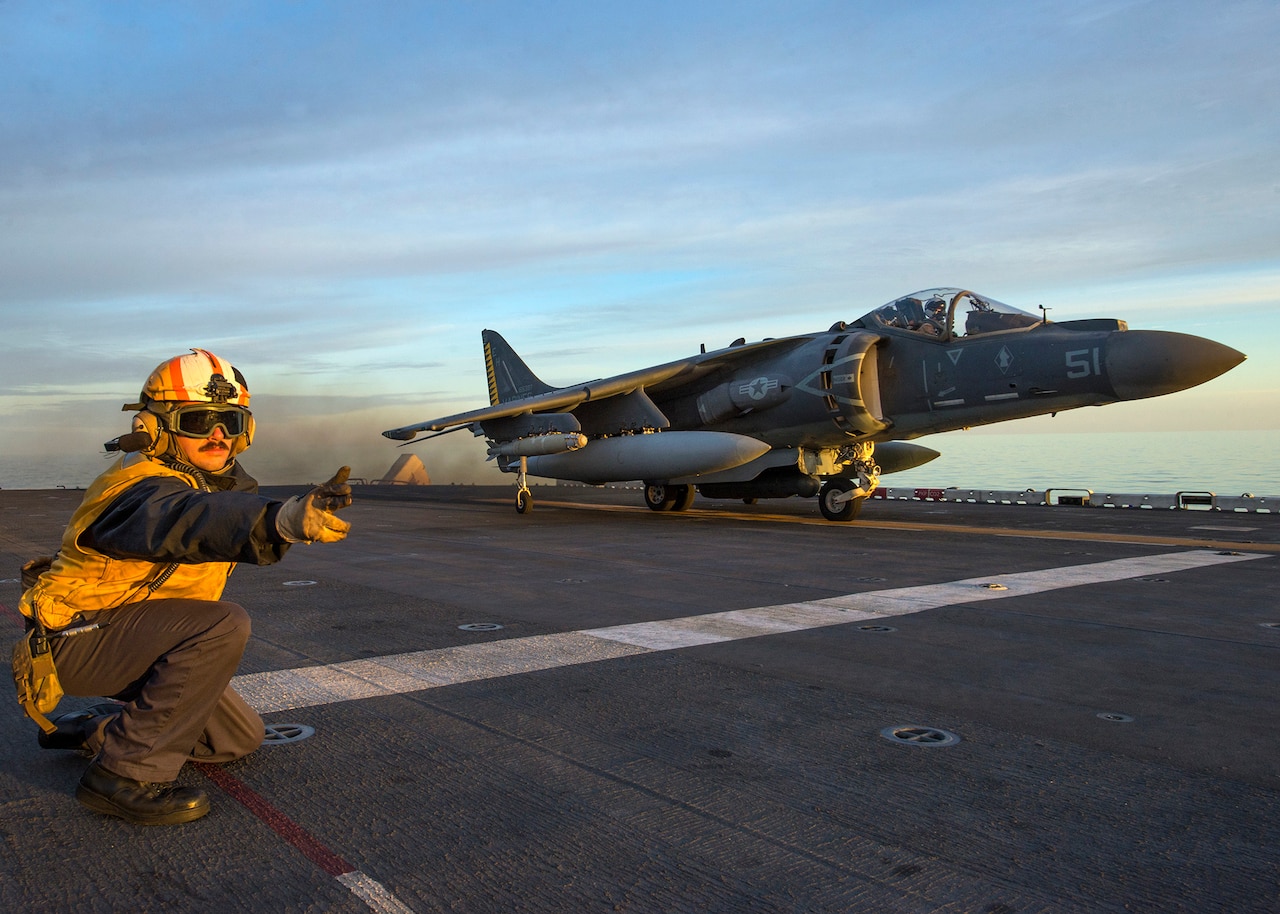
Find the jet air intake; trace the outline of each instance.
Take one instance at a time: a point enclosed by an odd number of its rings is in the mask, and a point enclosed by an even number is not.
[[[832,421],[850,437],[862,437],[888,428],[891,423],[883,416],[878,371],[877,345],[883,339],[879,334],[859,332],[848,335],[836,335],[823,352],[821,367],[798,386],[823,398]]]

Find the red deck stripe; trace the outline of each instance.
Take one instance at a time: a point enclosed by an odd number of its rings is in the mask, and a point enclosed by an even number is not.
[[[217,786],[244,806],[329,875],[336,877],[355,871],[356,868],[331,851],[251,788],[216,765],[200,763],[194,766]]]

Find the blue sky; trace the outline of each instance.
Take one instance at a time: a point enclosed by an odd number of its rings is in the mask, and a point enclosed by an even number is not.
[[[199,345],[233,360],[249,378],[262,431],[246,461],[266,482],[321,478],[330,463],[352,463],[358,475],[380,475],[399,453],[380,430],[486,403],[479,330],[498,328],[550,383],[596,378],[728,343],[821,329],[917,288],[956,284],[1059,319],[1105,316],[1212,337],[1251,355],[1242,367],[1194,392],[1025,423],[1037,432],[1280,427],[1280,59],[1280,9],[1274,2],[780,3],[64,3],[0,2],[0,310],[0,439],[8,456],[83,453],[96,473],[101,442],[127,429],[119,410],[158,361]],[[461,436],[418,448],[437,480],[471,478],[484,450]]]

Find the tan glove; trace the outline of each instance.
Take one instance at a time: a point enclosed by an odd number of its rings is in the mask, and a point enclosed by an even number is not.
[[[351,487],[346,483],[351,469],[344,465],[335,474],[332,479],[301,496],[296,496],[283,503],[276,517],[276,529],[281,537],[291,543],[336,542],[345,538],[351,524],[337,517],[334,512],[352,504]]]

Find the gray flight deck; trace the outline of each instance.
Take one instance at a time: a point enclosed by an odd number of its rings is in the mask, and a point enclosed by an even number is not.
[[[348,512],[354,532],[342,545],[296,547],[279,566],[237,569],[226,594],[251,610],[255,628],[236,683],[272,724],[313,728],[222,769],[184,768],[181,781],[208,789],[214,811],[188,826],[140,828],[83,810],[73,797],[83,758],[38,749],[35,728],[12,701],[0,718],[0,911],[665,912],[1280,912],[1280,516],[1276,514],[871,501],[856,524],[823,522],[812,501],[698,502],[686,514],[648,511],[637,491],[535,486],[533,512],[518,516],[510,488],[360,486]],[[18,563],[53,549],[81,492],[0,490],[0,631],[17,636]]]

